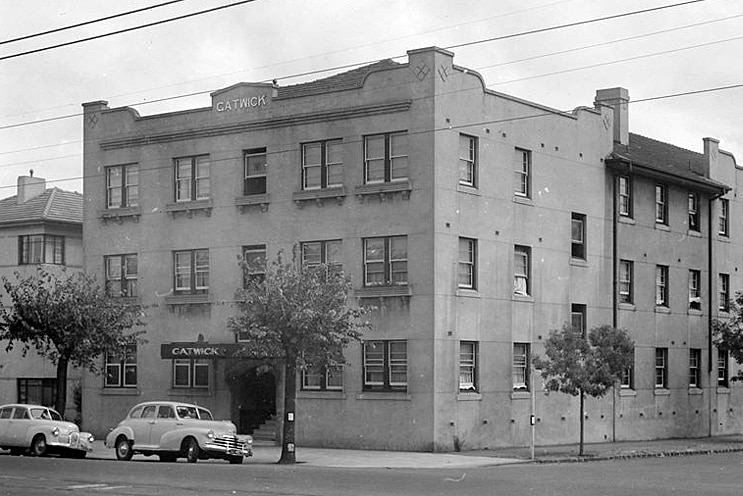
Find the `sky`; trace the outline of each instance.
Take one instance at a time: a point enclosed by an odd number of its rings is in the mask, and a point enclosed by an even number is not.
[[[0,198],[16,195],[17,176],[30,174],[47,179],[47,186],[82,192],[82,103],[106,99],[110,107],[133,106],[143,116],[210,105],[209,92],[238,83],[276,80],[282,86],[324,77],[343,70],[300,76],[310,72],[391,58],[404,63],[407,50],[433,46],[445,48],[472,43],[452,50],[455,64],[480,72],[490,89],[561,110],[592,105],[597,88],[627,87],[632,101],[743,83],[743,0],[706,0],[652,12],[498,40],[484,40],[683,2],[679,0],[386,0],[258,0],[248,3],[172,22],[40,52],[0,60]],[[229,4],[236,0],[185,0],[148,11],[61,32],[9,43],[5,41],[166,2],[162,0],[53,0],[0,0],[0,58]],[[743,91],[742,87],[629,104],[630,131],[702,153],[703,137],[719,138],[721,149],[733,153],[743,165]]]

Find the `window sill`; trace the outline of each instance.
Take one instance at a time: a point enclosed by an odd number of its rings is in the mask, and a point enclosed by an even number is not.
[[[297,206],[297,207],[302,208],[309,202],[314,201],[319,206],[323,206],[323,200],[328,199],[334,199],[339,205],[342,204],[346,195],[346,189],[342,186],[340,187],[334,187],[330,188],[295,191],[292,195],[292,199]]]
[[[670,390],[666,388],[657,388],[655,389],[654,390],[654,395],[657,396],[670,396]]]
[[[731,243],[731,241],[729,235],[726,235],[720,234],[718,232],[717,241],[724,243]]]
[[[632,303],[618,303],[618,308],[619,310],[632,311],[636,311],[636,306]]]
[[[619,391],[619,396],[622,397],[636,397],[637,395],[637,391],[633,389],[629,388],[620,388]]]
[[[109,300],[115,302],[128,306],[135,305],[139,304],[140,300],[138,296],[131,297],[115,296],[108,296]]]
[[[457,396],[457,401],[482,401],[482,394],[472,391],[460,391]]]
[[[572,256],[569,263],[571,266],[584,267],[589,267],[587,260],[578,258],[573,258]]]
[[[201,305],[210,304],[209,293],[203,294],[193,294],[175,295],[165,296],[165,303],[169,305]]]
[[[240,196],[234,199],[234,204],[239,208],[242,214],[248,207],[258,207],[261,212],[267,212],[270,201],[270,196],[265,193],[261,194],[256,194]]]
[[[635,220],[631,217],[623,215],[620,214],[618,218],[618,222],[631,225],[635,225],[636,224]]]
[[[192,217],[194,212],[201,212],[205,213],[207,217],[211,217],[211,212],[213,207],[213,203],[211,199],[206,199],[204,200],[188,201],[166,204],[165,209],[166,212],[173,216],[180,213],[186,214],[187,217]]]
[[[513,294],[512,298],[513,298],[514,301],[518,301],[530,303],[534,303],[534,297],[530,295]]]
[[[730,388],[728,387],[718,386],[716,390],[717,394],[729,395],[730,393]]]
[[[654,226],[656,230],[660,230],[668,232],[670,232],[670,228],[667,224],[663,224],[659,223],[656,220],[655,226]]]
[[[670,314],[671,312],[670,308],[666,306],[655,306],[654,310],[656,314],[657,313]]]
[[[687,232],[688,236],[701,238],[702,236],[701,232],[696,230],[688,230]]]
[[[515,195],[514,194],[512,202],[517,203],[528,206],[534,206],[534,203],[532,199],[527,197]]]
[[[690,396],[695,395],[703,395],[703,389],[696,387],[690,387],[688,391],[688,393]]]
[[[476,289],[464,288],[458,288],[456,291],[456,296],[461,297],[474,298],[478,298],[478,300],[481,296],[477,290]]]
[[[701,316],[703,315],[703,311],[698,309],[693,309],[689,308],[687,312],[689,316]]]
[[[531,397],[531,392],[529,391],[512,391],[511,394],[511,399],[514,400],[519,400],[530,399]]]
[[[335,400],[343,400],[348,398],[342,390],[333,391],[335,390],[302,390],[297,392],[297,399],[312,399]]]
[[[354,290],[355,295],[360,298],[390,297],[411,296],[411,288],[407,285],[401,285],[397,286],[374,286],[358,288]]]
[[[208,397],[212,395],[208,388],[190,388],[184,387],[182,388],[171,388],[167,393],[169,397],[195,396],[200,397]]]
[[[477,187],[469,185],[458,183],[457,186],[457,191],[461,193],[468,194],[476,196],[480,196],[480,192]]]
[[[354,193],[359,200],[363,201],[366,196],[374,195],[378,195],[381,201],[385,201],[388,195],[400,194],[403,200],[407,200],[412,190],[412,185],[409,179],[402,180],[380,183],[357,185],[354,190]]]
[[[717,317],[720,319],[729,319],[730,317],[729,309],[718,309]]]
[[[411,401],[412,397],[406,392],[396,391],[382,392],[372,391],[368,391],[359,394],[354,397],[358,400],[380,400],[403,401]]]
[[[100,392],[100,396],[139,396],[142,394],[140,389],[137,387],[106,387],[104,386]]]
[[[125,220],[130,219],[138,223],[141,216],[141,207],[124,207],[122,208],[111,208],[98,211],[98,217],[105,223],[109,221],[114,221],[120,224]]]

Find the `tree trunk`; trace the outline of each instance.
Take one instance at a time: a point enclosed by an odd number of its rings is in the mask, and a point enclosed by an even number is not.
[[[68,358],[60,356],[58,360],[56,372],[56,395],[54,407],[64,418],[65,416],[67,393]]]
[[[580,394],[580,435],[579,452],[579,456],[584,456],[584,423],[585,419],[584,410],[584,393],[581,389]]]
[[[295,443],[295,425],[296,417],[295,413],[296,405],[296,360],[292,357],[288,357],[285,363],[284,392],[284,414],[282,422],[283,429],[281,458],[278,463],[283,464],[293,464],[296,462]]]

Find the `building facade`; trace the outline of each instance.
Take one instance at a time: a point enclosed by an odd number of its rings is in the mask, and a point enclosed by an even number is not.
[[[14,282],[16,273],[23,277],[34,275],[39,264],[51,272],[65,267],[68,271],[81,271],[83,266],[82,243],[82,214],[83,198],[81,194],[54,188],[47,189],[45,179],[33,176],[32,170],[30,175],[18,177],[17,195],[0,200],[0,276]],[[39,356],[32,350],[24,357],[17,343],[12,351],[6,352],[7,342],[0,342],[0,404],[15,402],[25,402],[54,406],[56,390],[56,366],[50,361]],[[68,378],[68,407],[66,412],[60,412],[70,419],[77,419],[81,413],[76,411],[74,397],[80,386],[80,372],[71,368]],[[11,303],[4,289],[0,286],[0,302],[6,310]]]
[[[646,394],[644,375],[656,372],[647,361],[648,347],[673,349],[668,378],[688,377],[690,368],[681,366],[681,341],[671,346],[660,338],[642,341],[665,313],[645,312],[645,301],[632,309],[619,302],[618,269],[622,260],[645,261],[631,238],[640,231],[646,180],[633,165],[633,141],[615,140],[614,131],[628,124],[609,92],[598,93],[595,105],[564,112],[487,89],[481,75],[454,64],[452,52],[433,48],[409,51],[407,64],[384,61],[317,81],[291,86],[241,83],[212,93],[211,107],[143,117],[131,108],[108,108],[106,101],[84,104],[85,268],[105,279],[112,296],[135,299],[147,308],[147,341],[123,357],[105,357],[105,377],[85,376],[83,394],[85,428],[99,435],[115,424],[136,401],[167,397],[200,403],[248,432],[281,410],[281,374],[264,370],[260,362],[220,357],[219,346],[240,342],[226,327],[243,277],[237,260],[272,260],[280,250],[296,250],[306,263],[338,263],[353,280],[356,301],[374,308],[363,342],[349,347],[342,371],[307,370],[299,378],[297,433],[298,444],[377,449],[437,451],[529,444],[533,413],[538,444],[570,442],[577,437],[577,401],[561,395],[544,396],[529,364],[548,332],[568,322],[588,328],[610,323],[629,327],[638,343],[632,386],[605,400],[588,402],[587,440],[651,438],[679,433],[672,414],[651,423],[633,418],[665,399],[694,406],[698,396],[710,404],[700,414],[707,424],[689,423],[684,432],[702,435],[738,428],[732,422],[720,427],[707,416],[723,392],[709,383],[712,373],[705,369],[694,392],[669,390],[669,395]],[[728,195],[730,220],[741,207],[725,186],[740,173],[732,157],[721,152],[706,177],[664,177],[676,211],[679,191],[691,189],[717,209],[719,192]],[[696,255],[708,236],[700,216],[700,233],[679,249],[691,269],[700,271],[700,298],[706,302],[706,261],[724,257],[730,290],[741,286],[735,267],[735,230],[728,245],[714,237],[715,255]],[[709,361],[706,307],[700,317],[684,314],[703,368]],[[616,214],[614,183],[628,174],[633,181],[634,223]],[[647,239],[647,255],[652,261],[668,251],[664,240]],[[728,388],[730,404],[740,404],[737,388]],[[669,284],[678,285],[679,261]]]

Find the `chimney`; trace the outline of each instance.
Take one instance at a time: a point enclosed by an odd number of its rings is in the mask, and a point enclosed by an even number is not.
[[[629,144],[628,108],[629,96],[627,89],[619,87],[602,89],[596,91],[596,95],[594,105],[603,104],[612,107],[614,111],[613,128],[613,138],[614,142],[625,146]]]
[[[46,183],[44,178],[33,177],[33,170],[30,170],[30,176],[19,176],[17,183],[17,204],[22,204],[33,198],[38,196],[44,193],[46,189]]]

